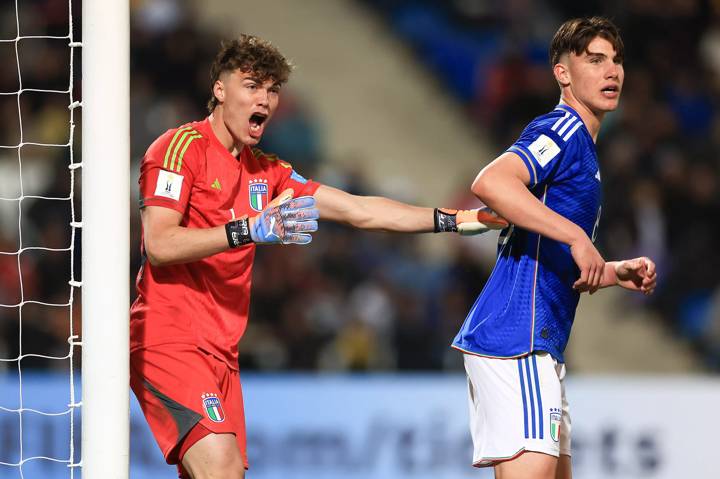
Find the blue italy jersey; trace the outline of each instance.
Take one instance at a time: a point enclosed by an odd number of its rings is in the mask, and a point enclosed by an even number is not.
[[[571,287],[579,277],[579,271],[572,258],[569,246],[518,227],[511,226],[500,233],[497,260],[491,276],[469,313],[453,344],[456,349],[485,356],[505,358],[522,356],[535,351],[546,351],[560,362],[564,362],[563,353],[568,340],[580,294]],[[571,107],[561,104],[555,110],[533,120],[509,149],[523,160],[530,173],[529,190],[548,207],[578,225],[594,240],[600,217],[601,191],[600,176],[595,145],[580,117]]]

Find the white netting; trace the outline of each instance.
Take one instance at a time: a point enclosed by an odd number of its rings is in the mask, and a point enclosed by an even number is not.
[[[39,11],[38,3],[14,1],[15,36],[4,31],[0,35],[0,46],[9,52],[14,48],[17,79],[15,91],[0,91],[0,98],[7,107],[0,111],[5,129],[12,129],[14,123],[8,114],[13,97],[17,108],[17,144],[0,144],[0,224],[4,238],[0,243],[0,272],[5,273],[5,289],[0,284],[0,319],[14,326],[2,330],[16,332],[16,344],[0,349],[0,431],[4,436],[0,449],[0,477],[38,478],[43,477],[75,477],[78,453],[74,450],[77,413],[74,352],[78,344],[75,323],[74,292],[82,285],[75,277],[76,230],[82,226],[76,217],[75,193],[76,169],[82,165],[74,159],[75,109],[81,105],[74,98],[74,50],[82,45],[74,41],[72,0],[67,1],[67,35],[60,36],[23,34],[21,9]],[[43,141],[45,124],[29,127],[23,121],[23,112],[38,110],[23,104],[28,97],[34,105],[46,100],[57,103],[58,96],[67,99],[65,113],[69,118],[65,142]],[[29,373],[26,364],[39,365],[62,371],[63,382],[69,379],[68,392],[65,398],[29,397],[34,391],[23,391],[23,374],[37,375],[33,367]],[[34,79],[42,78],[48,68],[57,65],[48,42],[62,42],[64,52],[70,59],[67,89],[46,89],[24,82],[24,69],[32,70]],[[42,255],[61,255],[60,264],[69,260],[69,277],[62,296],[42,297],[43,272],[34,269]],[[61,218],[70,217],[64,233],[59,235],[66,244],[49,244],[43,230],[42,211],[47,215],[65,208],[70,211]],[[24,319],[31,310],[32,328],[25,322],[26,335],[43,328],[52,329],[56,341],[47,353],[26,348],[37,338],[24,338]],[[57,173],[52,173],[52,158],[62,157],[69,177],[69,193],[54,195],[58,189],[48,188],[49,183],[58,183]],[[61,451],[52,445],[57,434],[66,435],[68,447]],[[46,108],[43,120],[50,125],[63,115]],[[34,59],[22,55],[26,48],[43,52]],[[52,13],[58,14],[57,2],[47,2]],[[14,295],[8,277],[17,283],[18,295]],[[12,63],[4,62],[6,73],[12,71]],[[16,446],[8,438],[18,433]],[[33,224],[28,217],[31,213],[40,224]],[[30,113],[30,124],[40,116]],[[17,215],[17,230],[11,227]],[[64,326],[58,326],[58,318],[63,318]],[[16,274],[10,270],[12,262],[16,267]],[[14,339],[5,337],[6,344]],[[66,331],[66,338],[58,329]]]

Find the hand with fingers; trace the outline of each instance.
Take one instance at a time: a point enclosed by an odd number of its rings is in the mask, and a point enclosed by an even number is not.
[[[312,239],[310,233],[317,231],[318,225],[319,212],[315,207],[315,199],[311,196],[292,198],[293,190],[289,189],[284,191],[277,197],[257,216],[250,218],[249,222],[250,236],[255,244],[269,244],[273,243],[290,244],[309,244]]]
[[[635,291],[639,291],[646,295],[650,295],[654,292],[657,281],[657,276],[655,263],[650,259],[646,257],[640,257],[632,259],[619,261],[614,265],[615,272],[617,277],[616,281],[618,285],[624,288]]]
[[[580,277],[573,285],[574,289],[580,292],[588,292],[592,294],[600,288],[603,277],[605,265],[605,261],[594,246],[591,240],[586,235],[582,235],[580,239],[570,244],[571,253],[574,260],[580,271]]]
[[[253,242],[257,244],[309,244],[312,239],[311,233],[317,231],[318,227],[319,212],[315,206],[315,199],[311,196],[293,198],[294,190],[286,189],[264,208],[261,213],[249,219],[245,216],[239,219],[227,223],[225,227],[229,246],[235,248]]]

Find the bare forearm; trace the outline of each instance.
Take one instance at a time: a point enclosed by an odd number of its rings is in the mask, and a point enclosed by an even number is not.
[[[321,220],[328,220],[344,223],[357,228],[368,230],[411,233],[430,232],[434,231],[434,210],[430,208],[413,206],[383,197],[355,196],[334,188],[322,186],[315,194]]]
[[[596,249],[585,231],[576,224],[553,211],[531,193],[527,187],[531,180],[530,172],[517,154],[507,151],[488,165],[480,172],[472,186],[472,190],[484,203],[510,222],[524,229],[538,233],[544,236],[570,246],[570,253],[580,272],[579,278],[573,283],[573,287],[579,291],[595,292],[602,282],[605,269],[605,261]]]
[[[336,218],[337,221],[341,221],[358,228],[369,230],[396,232],[432,232],[434,227],[433,218],[433,209],[429,208],[413,206],[382,197],[363,197],[362,204],[354,211],[349,212],[342,218]]]
[[[227,237],[224,226],[209,228],[188,228],[180,226],[171,226],[146,236],[145,249],[151,264],[158,266],[191,262],[205,258],[229,249]]]
[[[586,234],[579,226],[553,211],[534,196],[521,181],[508,175],[498,174],[492,171],[483,171],[473,185],[472,190],[475,195],[488,206],[511,223],[523,228],[569,245]]]

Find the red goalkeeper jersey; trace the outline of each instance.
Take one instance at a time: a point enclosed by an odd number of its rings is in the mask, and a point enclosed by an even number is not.
[[[157,206],[174,209],[182,214],[181,226],[191,228],[206,228],[218,226],[245,215],[255,216],[278,194],[288,188],[294,188],[295,196],[312,195],[320,185],[304,179],[287,163],[257,149],[244,148],[237,159],[214,136],[209,119],[167,131],[151,145],[141,163],[140,178],[140,207]],[[250,244],[189,263],[153,267],[145,258],[144,243],[140,242],[143,262],[136,280],[138,296],[131,308],[130,328],[131,350],[167,343],[187,343],[195,345],[226,361],[230,367],[237,369],[238,343],[246,328],[255,245]]]

